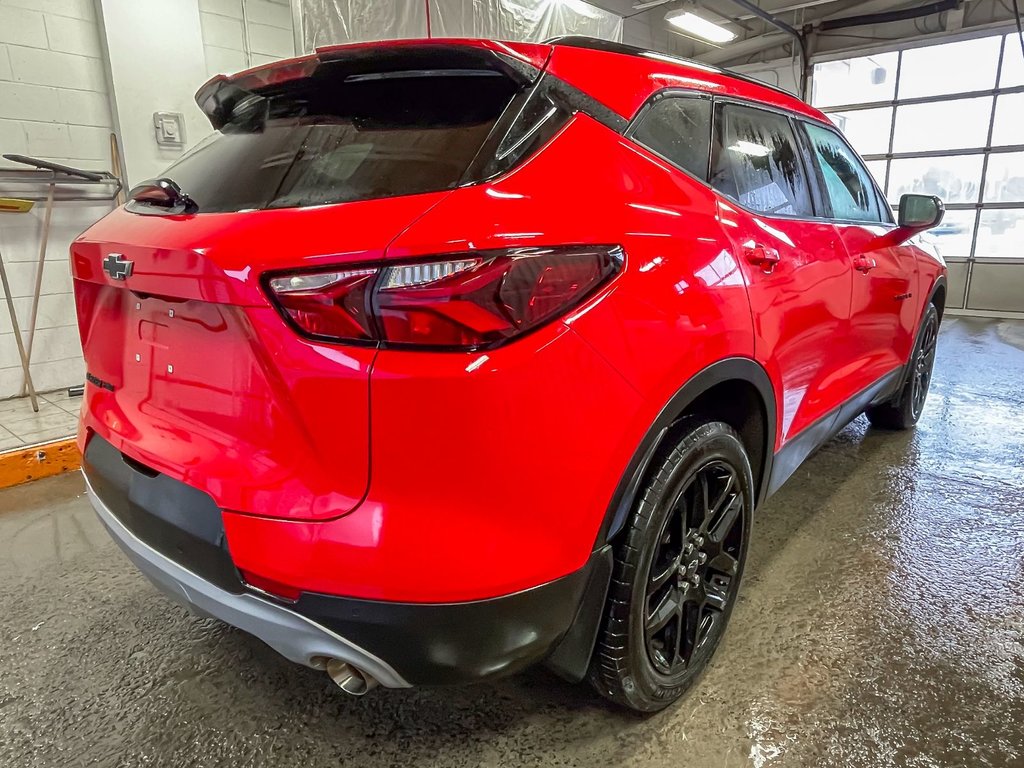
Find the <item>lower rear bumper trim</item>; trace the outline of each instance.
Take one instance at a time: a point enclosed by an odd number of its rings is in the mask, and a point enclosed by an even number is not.
[[[388,664],[376,656],[317,623],[285,607],[248,593],[236,594],[227,591],[198,576],[154,549],[138,538],[119,521],[96,493],[86,475],[85,480],[88,497],[105,527],[133,563],[165,594],[201,614],[216,618],[253,635],[290,660],[314,668],[323,669],[327,659],[335,658],[348,662],[376,678],[384,687],[407,688],[411,685]]]

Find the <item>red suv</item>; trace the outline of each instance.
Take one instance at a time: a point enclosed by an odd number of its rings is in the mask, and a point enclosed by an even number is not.
[[[752,512],[820,445],[862,411],[878,426],[906,429],[917,421],[927,393],[946,290],[945,265],[911,238],[942,218],[937,198],[905,196],[897,222],[861,160],[822,114],[785,93],[697,63],[590,39],[562,38],[547,44],[438,40],[343,46],[208,82],[196,96],[217,131],[77,240],[72,249],[78,317],[89,375],[79,437],[90,498],[111,534],[143,572],[170,596],[259,637],[291,660],[325,670],[347,692],[471,681],[506,674],[541,661],[569,679],[589,678],[602,694],[637,710],[658,710],[679,696],[705,667],[725,629],[743,572]]]

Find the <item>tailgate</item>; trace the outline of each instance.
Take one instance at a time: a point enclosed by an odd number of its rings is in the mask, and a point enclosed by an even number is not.
[[[433,41],[423,44],[346,47],[207,83],[197,97],[217,131],[176,161],[163,178],[140,184],[129,203],[90,228],[72,247],[78,316],[88,374],[81,440],[94,430],[126,456],[207,492],[222,508],[253,514],[300,519],[327,519],[352,510],[366,494],[369,472],[369,374],[375,347],[313,341],[299,336],[267,301],[261,282],[268,273],[380,261],[395,237],[457,187],[482,179],[549,52],[548,47]]]
[[[208,493],[223,508],[276,517],[325,520],[354,509],[366,491],[369,469],[369,370],[376,351],[371,347],[327,345],[302,339],[289,328],[263,295],[258,278],[263,270],[288,265],[374,260],[401,229],[436,201],[433,195],[387,200],[386,215],[368,216],[359,203],[328,208],[180,217],[141,216],[117,210],[82,236],[72,247],[74,282],[87,373],[82,438],[95,431],[129,457]],[[130,261],[131,273],[122,279],[103,269],[109,259],[121,266],[110,270],[117,276]]]

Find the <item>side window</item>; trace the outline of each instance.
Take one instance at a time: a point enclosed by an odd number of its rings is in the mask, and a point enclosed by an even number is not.
[[[712,187],[749,209],[768,214],[799,216],[813,216],[813,209],[810,191],[790,121],[783,115],[768,111],[729,103],[717,104],[714,136],[712,142]]]
[[[826,193],[831,204],[833,219],[874,222],[888,221],[888,217],[880,210],[878,195],[868,172],[860,160],[839,136],[831,130],[811,123],[803,123],[823,178]]]
[[[632,139],[702,180],[706,179],[708,166],[711,105],[710,99],[684,96],[669,96],[656,101],[645,113],[631,133]]]

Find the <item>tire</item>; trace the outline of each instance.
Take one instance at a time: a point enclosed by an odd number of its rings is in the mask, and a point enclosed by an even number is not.
[[[906,381],[895,397],[891,401],[867,408],[866,414],[871,424],[879,428],[893,430],[907,430],[918,423],[926,401],[932,377],[939,324],[938,312],[934,304],[929,304],[926,310],[919,329],[914,349],[909,362]]]
[[[679,438],[657,456],[631,518],[615,546],[613,577],[589,674],[590,681],[601,694],[616,703],[640,712],[658,712],[682,696],[702,674],[719,643],[734,605],[745,562],[754,497],[751,467],[743,445],[735,431],[725,423],[689,420],[672,431]]]

